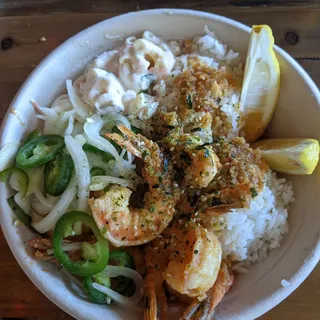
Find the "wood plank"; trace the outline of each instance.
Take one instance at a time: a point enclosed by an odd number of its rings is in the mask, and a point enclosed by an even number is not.
[[[10,36],[14,43],[13,49],[0,52],[0,66],[21,64],[19,53],[23,52],[25,64],[33,64],[70,36],[95,23],[111,17],[120,13],[120,11],[111,11],[108,13],[87,15],[83,14],[53,15],[32,17],[0,18],[0,40]],[[277,44],[289,52],[296,58],[312,58],[320,56],[320,42],[318,41],[320,34],[320,7],[316,9],[312,9],[282,8],[278,9],[272,8],[250,9],[236,8],[231,9],[210,7],[207,11],[227,16],[244,23],[248,25],[257,24],[267,24],[272,27]],[[297,44],[290,44],[286,36],[289,32],[296,34],[298,39]],[[40,37],[44,36],[49,40],[45,43],[40,43]]]
[[[89,0],[26,0],[22,1],[2,0],[0,3],[0,15],[4,16],[21,15],[36,15],[54,13],[61,13],[80,12],[84,13],[121,12],[125,12],[155,8],[183,8],[190,9],[195,8],[207,11],[207,8],[226,7],[232,8],[237,7],[266,7],[270,6],[277,7],[282,7],[293,6],[305,8],[306,7],[315,7],[319,5],[319,0],[230,0],[217,0],[209,2],[204,0],[190,0],[186,1],[180,0],[164,0],[160,2],[156,2],[152,0],[124,0],[120,1],[116,0],[97,0],[93,1]]]

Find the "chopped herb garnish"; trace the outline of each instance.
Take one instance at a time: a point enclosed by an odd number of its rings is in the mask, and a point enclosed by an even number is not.
[[[200,150],[205,148],[207,146],[211,144],[209,143],[205,143],[201,145],[196,147],[196,150]]]
[[[256,197],[258,194],[255,188],[253,187],[249,189],[251,190],[250,191],[252,195],[252,197]]]
[[[198,127],[196,128],[194,128],[189,131],[192,132],[202,131],[202,128]]]
[[[145,160],[146,156],[149,155],[148,151],[144,150],[146,151],[143,151],[142,155],[142,159]]]
[[[149,211],[152,213],[155,212],[155,207],[153,206],[151,206]]]
[[[139,128],[132,126],[131,127],[131,131],[135,133],[136,134],[142,134],[142,130]]]
[[[107,231],[105,227],[103,227],[101,231],[102,235],[104,235]]]
[[[204,157],[207,158],[209,157],[210,153],[208,148],[205,148],[204,153]]]
[[[191,109],[192,107],[192,99],[190,94],[188,94],[186,98],[186,102],[189,108]]]
[[[148,89],[142,89],[144,90],[140,90],[138,93],[138,94],[143,93],[148,94]]]

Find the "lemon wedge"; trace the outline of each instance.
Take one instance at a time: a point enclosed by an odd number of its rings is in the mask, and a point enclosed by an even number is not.
[[[272,117],[277,102],[280,85],[280,67],[273,49],[274,41],[271,28],[266,25],[260,25],[258,26],[253,26],[251,32],[242,88],[240,100],[243,110],[242,125],[242,134],[248,142],[256,141],[263,133]]]
[[[319,159],[319,141],[311,139],[288,138],[284,139],[268,139],[259,141],[252,145],[254,148],[258,148],[261,152],[264,159],[272,169],[278,172],[295,175],[308,175],[312,174],[318,163]]]

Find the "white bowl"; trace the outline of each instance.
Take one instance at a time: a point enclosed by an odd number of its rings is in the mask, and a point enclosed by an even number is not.
[[[164,39],[183,39],[202,34],[205,23],[213,28],[218,36],[230,47],[246,55],[250,29],[242,24],[221,16],[195,11],[165,9],[144,11],[127,14],[104,21],[87,29],[68,40],[49,55],[34,71],[21,88],[7,113],[2,129],[1,145],[19,140],[36,125],[34,112],[29,101],[35,99],[42,105],[48,105],[65,89],[65,80],[79,75],[90,60],[99,53],[117,46],[121,41],[108,36],[120,35],[124,36],[140,34],[143,30],[150,30]],[[217,319],[253,319],[268,311],[283,300],[302,283],[320,259],[319,222],[318,216],[320,181],[319,166],[313,176],[299,177],[289,177],[293,182],[296,200],[289,213],[290,230],[281,243],[281,247],[271,252],[266,260],[252,266],[248,274],[237,277],[235,285],[219,306],[217,312]],[[24,271],[37,287],[50,299],[61,308],[78,319],[142,319],[142,313],[131,311],[115,306],[99,306],[82,299],[71,290],[62,277],[56,266],[33,260],[26,250],[26,241],[32,237],[31,233],[23,227],[13,227],[13,215],[6,202],[8,192],[2,183],[0,193],[1,223],[5,237],[15,257]],[[304,137],[320,139],[320,95],[316,86],[297,62],[280,48],[275,47],[281,67],[281,88],[278,106],[274,117],[268,129],[268,135],[275,137]],[[291,284],[283,288],[281,284],[283,278]],[[11,112],[13,107],[16,115]]]

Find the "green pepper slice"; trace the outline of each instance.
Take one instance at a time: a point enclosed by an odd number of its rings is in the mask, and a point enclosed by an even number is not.
[[[85,143],[83,146],[83,150],[86,152],[95,153],[93,154],[101,155],[102,157],[103,162],[108,163],[109,161],[114,159],[114,157],[108,153],[99,149],[92,145]]]
[[[64,192],[68,185],[71,178],[74,166],[72,158],[70,155],[62,151],[56,157],[46,164],[44,175],[45,175],[44,180],[44,186],[45,192],[53,196],[60,196]]]
[[[95,154],[99,155],[103,155],[105,152],[99,149],[94,146],[87,143],[86,142],[83,146],[83,150],[86,152],[94,153]]]
[[[133,257],[128,253],[124,251],[115,251],[111,252],[109,256],[109,260],[112,261],[116,262],[116,265],[121,267],[125,267],[133,269],[135,269],[135,262]],[[123,276],[120,276],[115,278],[119,281],[118,282],[116,288],[114,288],[114,291],[119,292],[117,293],[122,294],[125,292],[132,281],[131,279]]]
[[[54,254],[59,263],[68,271],[73,274],[81,276],[90,276],[100,272],[107,266],[109,259],[109,242],[101,234],[93,218],[84,212],[74,211],[65,214],[58,220],[53,233],[53,244]],[[62,242],[64,237],[68,236],[68,232],[72,229],[73,224],[80,221],[92,230],[97,240],[96,250],[97,250],[97,261],[72,261],[62,248]]]
[[[90,170],[90,174],[93,178],[93,176],[106,175],[106,171],[103,169],[99,167],[94,167]]]
[[[31,217],[25,213],[15,201],[14,198],[14,196],[11,197],[7,199],[7,201],[8,204],[12,210],[15,214],[18,219],[27,227],[32,230],[33,230],[32,226],[31,225]]]
[[[110,287],[110,279],[101,273],[91,276],[84,278],[84,288],[88,296],[88,299],[93,302],[99,304],[106,304],[110,298],[93,287],[92,283],[94,281],[98,283],[107,287]],[[109,260],[111,260],[115,262],[117,266],[125,267],[135,269],[135,263],[133,257],[125,251],[119,251],[115,251],[111,252],[109,256]],[[117,281],[117,286],[113,290],[121,294],[132,289],[133,281],[125,276],[120,276],[115,278],[119,281]],[[130,294],[132,292],[126,292]]]
[[[142,134],[142,130],[139,128],[132,126],[131,127],[131,131],[135,133],[136,134]]]
[[[26,194],[28,189],[29,181],[29,179],[27,173],[23,170],[21,168],[13,167],[12,168],[8,168],[0,172],[0,180],[3,182],[7,182],[10,177],[12,174],[16,174],[18,176],[17,179],[19,190],[18,190],[21,194],[22,199]]]
[[[23,168],[34,168],[39,167],[53,159],[64,147],[65,145],[63,137],[56,135],[45,135],[33,139],[22,146],[19,151],[16,157],[16,161],[19,166]]]
[[[107,287],[110,287],[110,278],[105,277],[107,281],[103,281],[103,283],[102,284],[99,278],[99,275],[93,275],[95,276],[91,276],[85,277],[83,284],[84,285],[84,289],[90,301],[97,304],[107,304],[110,299],[107,295],[101,292],[96,289],[92,286],[93,281],[98,283]]]
[[[24,142],[25,144],[29,142],[35,138],[42,136],[40,129],[36,129],[32,131],[27,137]]]

